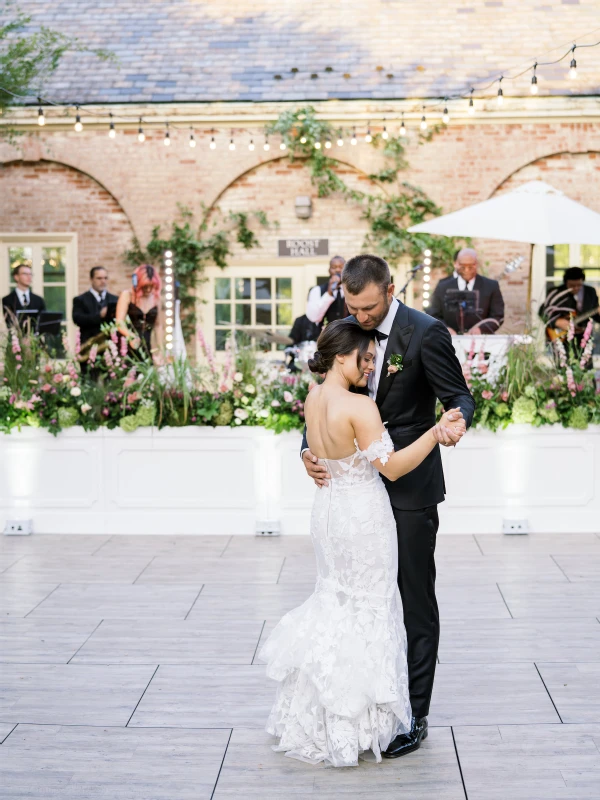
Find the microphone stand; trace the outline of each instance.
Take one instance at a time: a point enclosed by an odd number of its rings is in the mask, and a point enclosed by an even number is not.
[[[399,297],[402,293],[403,297],[403,301],[406,305],[406,293],[408,288],[410,284],[416,277],[417,272],[423,269],[424,265],[420,264],[410,270],[409,276],[404,285],[397,293],[396,297]]]

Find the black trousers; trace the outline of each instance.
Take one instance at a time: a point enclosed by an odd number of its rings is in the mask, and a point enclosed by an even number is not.
[[[428,715],[434,679],[439,639],[439,615],[435,592],[435,581],[436,573],[434,556],[439,519],[436,505],[412,511],[393,509],[397,527],[399,564],[398,583],[403,604],[404,622],[407,634],[407,653],[410,697],[413,716],[420,718]]]

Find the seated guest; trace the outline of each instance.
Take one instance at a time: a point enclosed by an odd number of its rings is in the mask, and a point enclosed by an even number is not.
[[[545,321],[547,328],[548,338],[559,338],[568,331],[571,318],[585,317],[575,326],[575,336],[578,343],[581,341],[588,319],[592,319],[600,324],[599,301],[595,287],[585,284],[585,272],[579,267],[570,267],[564,271],[562,284],[549,290],[545,301],[539,310],[539,316]]]
[[[310,321],[323,327],[322,322],[330,322],[348,316],[343,290],[341,284],[341,275],[346,260],[340,256],[334,256],[330,262],[329,268],[330,280],[325,284],[316,286],[311,289],[308,296],[306,315]]]
[[[152,343],[152,334],[154,333],[156,340],[155,344],[157,349],[162,349],[162,327],[160,313],[160,303],[161,281],[157,271],[152,265],[145,264],[136,268],[132,276],[132,288],[122,292],[119,298],[116,311],[116,317],[121,334],[128,339],[132,353],[141,357],[148,356],[153,352]],[[157,363],[162,360],[159,352],[154,359]]]
[[[289,335],[295,345],[299,344],[305,341],[315,341],[317,340],[321,330],[321,326],[310,321],[306,315],[303,315],[295,319],[294,323]]]
[[[117,296],[107,292],[108,272],[103,266],[94,266],[90,272],[90,279],[91,285],[89,290],[73,299],[72,315],[73,321],[81,330],[81,343],[85,342],[91,338],[100,334],[102,324],[110,320],[110,306],[113,314],[118,300]]]
[[[26,264],[17,264],[14,268],[12,273],[16,288],[12,290],[9,294],[2,299],[4,318],[8,328],[14,323],[18,311],[46,311],[46,306],[43,297],[34,294],[31,290],[33,275],[31,267]]]
[[[453,276],[440,280],[433,294],[427,313],[445,323],[451,335],[466,333],[475,335],[496,333],[504,320],[504,302],[498,281],[490,279],[478,274],[478,259],[476,251],[470,248],[462,248],[455,256]],[[473,291],[477,292],[477,312],[466,311],[461,322],[461,316],[458,308],[449,308],[444,301],[448,290]]]

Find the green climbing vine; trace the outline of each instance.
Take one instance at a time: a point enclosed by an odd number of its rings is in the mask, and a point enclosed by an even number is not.
[[[247,250],[260,247],[259,241],[255,233],[249,226],[252,219],[256,220],[261,227],[270,225],[263,211],[249,212],[230,212],[226,216],[217,208],[202,208],[202,218],[198,225],[190,208],[179,206],[179,219],[173,222],[170,230],[165,235],[161,235],[161,226],[155,226],[145,250],[135,237],[131,249],[125,253],[126,262],[134,267],[144,263],[160,264],[166,250],[171,250],[174,255],[181,307],[182,329],[187,342],[194,336],[196,324],[195,303],[195,289],[204,280],[202,276],[205,267],[213,264],[224,268],[231,253],[231,248],[234,241]]]

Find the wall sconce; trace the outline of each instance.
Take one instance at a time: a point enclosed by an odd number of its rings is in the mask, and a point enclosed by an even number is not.
[[[297,196],[295,200],[295,208],[296,216],[301,219],[307,219],[311,217],[312,213],[312,201],[311,197],[307,196]]]

